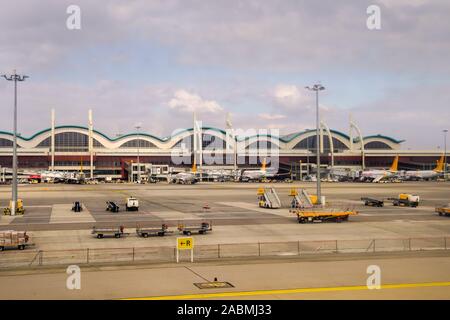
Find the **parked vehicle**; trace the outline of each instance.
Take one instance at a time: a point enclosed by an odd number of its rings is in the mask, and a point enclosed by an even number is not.
[[[435,213],[436,211],[439,215],[440,216],[450,216],[450,203],[445,206],[437,207],[435,209]]]
[[[105,236],[114,236],[115,238],[119,238],[125,235],[129,235],[129,233],[125,233],[124,231],[124,227],[122,226],[110,228],[98,228],[94,226],[92,231],[91,233],[100,239],[104,237]]]
[[[389,200],[392,200],[394,206],[401,206],[416,207],[419,205],[420,197],[416,195],[406,194],[399,194],[398,198],[389,198]]]
[[[119,212],[120,208],[115,202],[111,201],[107,201],[106,204],[107,204],[106,211],[115,212]]]
[[[379,200],[374,198],[362,197],[361,199],[364,203],[365,207],[366,206],[383,207],[384,206],[384,202],[383,200]]]
[[[27,235],[26,231],[18,231],[8,230],[6,231],[0,231],[0,251],[2,251],[8,248],[12,249],[16,248],[20,250],[24,250],[26,248],[25,247],[33,245],[29,240],[29,236]]]
[[[298,222],[302,224],[305,223],[332,221],[339,223],[343,221],[348,221],[349,216],[359,214],[355,211],[346,210],[338,211],[324,211],[326,210],[316,211],[294,210],[297,216]]]
[[[81,212],[83,210],[81,202],[77,201],[75,201],[72,208],[72,211],[77,212]]]
[[[173,233],[173,231],[169,231],[168,229],[168,225],[166,224],[162,224],[161,228],[144,227],[138,226],[136,228],[136,234],[139,236],[146,238],[149,236],[165,236],[166,234]]]
[[[180,224],[178,227],[179,232],[183,234],[184,235],[191,235],[192,233],[205,234],[209,231],[212,231],[212,227],[210,223],[206,222],[202,222],[200,226],[187,226],[183,224]]]
[[[138,199],[137,199],[133,197],[130,197],[126,199],[126,211],[138,211],[139,209],[139,203]]]
[[[16,214],[21,215],[23,215],[25,211],[23,204],[23,200],[22,199],[18,199],[17,201],[16,210]],[[4,215],[11,215],[12,209],[12,200],[10,200],[9,205],[9,206],[4,209]]]

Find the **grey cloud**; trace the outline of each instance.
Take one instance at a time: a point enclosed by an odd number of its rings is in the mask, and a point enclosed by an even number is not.
[[[189,64],[209,64],[240,68],[260,68],[272,70],[302,71],[328,67],[335,68],[357,67],[368,71],[373,68],[410,72],[421,70],[449,73],[448,57],[450,53],[450,21],[448,17],[450,5],[447,1],[441,0],[414,3],[402,2],[392,7],[385,1],[281,1],[150,1],[110,1],[106,2],[76,1],[82,10],[82,31],[69,31],[65,28],[66,8],[72,1],[42,1],[4,2],[0,14],[0,28],[4,30],[0,36],[3,48],[0,54],[0,65],[16,64],[28,68],[50,65],[80,47],[114,43],[128,37],[161,43],[177,47],[179,62]],[[382,8],[382,31],[369,31],[366,27],[366,7],[377,2]]]

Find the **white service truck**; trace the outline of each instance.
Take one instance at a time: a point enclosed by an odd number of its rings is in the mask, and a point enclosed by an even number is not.
[[[137,199],[133,197],[130,197],[126,199],[126,211],[138,211],[139,209],[139,203],[138,199]]]

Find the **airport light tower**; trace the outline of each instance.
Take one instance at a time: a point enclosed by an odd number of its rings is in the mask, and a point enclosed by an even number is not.
[[[447,135],[448,129],[444,129],[443,131],[444,135],[444,180],[447,180]]]
[[[13,128],[13,170],[12,193],[12,200],[11,215],[16,215],[17,200],[18,196],[17,179],[17,83],[25,80],[29,76],[23,75],[18,75],[15,69],[13,74],[8,76],[6,75],[2,75],[6,80],[10,81],[14,81],[14,105]]]
[[[316,84],[311,87],[307,86],[306,89],[313,91],[315,91],[316,95],[316,155],[317,161],[316,159],[317,167],[316,173],[317,181],[317,204],[320,205],[322,204],[321,198],[321,194],[320,161],[320,127],[319,104],[319,91],[325,90],[325,87],[320,84]]]

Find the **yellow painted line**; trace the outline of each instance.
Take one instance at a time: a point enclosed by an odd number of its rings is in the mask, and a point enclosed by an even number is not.
[[[370,290],[365,286],[342,286],[340,287],[305,288],[287,289],[264,290],[252,291],[228,292],[216,293],[194,294],[161,296],[132,298],[126,298],[122,300],[175,300],[198,299],[214,298],[233,297],[255,296],[268,295],[294,294],[299,293],[313,293],[322,292],[345,291]],[[410,288],[433,287],[443,287],[450,286],[450,282],[431,282],[427,283],[394,284],[381,285],[381,289],[393,289]],[[374,291],[379,291],[375,289]]]

